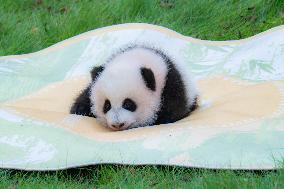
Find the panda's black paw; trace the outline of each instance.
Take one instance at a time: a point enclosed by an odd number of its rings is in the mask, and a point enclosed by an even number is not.
[[[94,117],[92,113],[91,114],[90,106],[85,104],[75,102],[71,108],[70,113],[71,114],[75,114],[85,116]]]

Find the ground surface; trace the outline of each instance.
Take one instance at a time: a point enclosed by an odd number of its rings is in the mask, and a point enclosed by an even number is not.
[[[28,53],[40,50],[65,39],[96,28],[116,24],[132,22],[143,22],[155,24],[167,27],[185,35],[208,40],[225,40],[245,38],[279,25],[284,24],[284,0],[202,0],[198,1],[176,0],[118,0],[114,1],[108,0],[73,0],[0,0],[0,56],[6,55]],[[166,188],[248,188],[284,188],[284,170],[268,172],[234,171],[219,171],[159,166],[127,166],[102,165],[92,167],[54,172],[26,172],[6,170],[0,170],[0,188],[92,188],[96,186],[96,188]]]

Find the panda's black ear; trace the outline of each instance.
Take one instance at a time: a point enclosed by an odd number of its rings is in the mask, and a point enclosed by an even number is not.
[[[104,69],[104,67],[102,66],[96,66],[98,67],[94,67],[91,71],[91,76],[93,82],[97,77]]]
[[[156,83],[155,79],[154,74],[151,69],[143,67],[139,69],[141,70],[140,71],[144,81],[147,87],[153,91],[157,90],[156,89]]]

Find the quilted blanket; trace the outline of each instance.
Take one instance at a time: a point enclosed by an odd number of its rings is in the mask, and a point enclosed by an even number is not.
[[[142,164],[169,165],[221,169],[276,169],[283,166],[284,158],[284,27],[280,26],[247,39],[231,41],[209,41],[196,39],[185,36],[163,27],[147,24],[140,24],[132,23],[101,28],[81,34],[34,53],[20,55],[0,57],[0,168],[8,168],[30,170],[54,170],[87,165],[108,163],[137,165]],[[101,126],[93,118],[69,114],[69,110],[74,98],[87,84],[90,80],[89,71],[93,66],[102,64],[114,49],[126,44],[135,42],[156,44],[166,50],[175,54],[187,64],[187,69],[193,74],[200,92],[200,107],[191,116],[172,124],[160,125],[115,132]]]

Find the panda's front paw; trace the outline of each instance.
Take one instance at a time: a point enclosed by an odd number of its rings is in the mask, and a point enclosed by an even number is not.
[[[71,114],[75,114],[84,116],[88,116],[93,117],[93,116],[90,109],[89,105],[87,105],[80,103],[74,103],[72,107],[71,108],[70,112]]]

